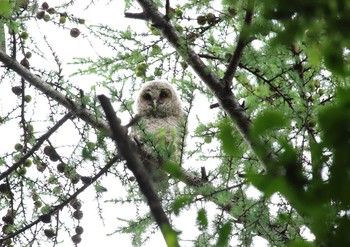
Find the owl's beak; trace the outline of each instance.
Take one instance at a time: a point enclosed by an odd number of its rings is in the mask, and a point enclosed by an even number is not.
[[[157,100],[156,99],[152,101],[153,104],[152,105],[153,109],[156,109],[157,107]]]

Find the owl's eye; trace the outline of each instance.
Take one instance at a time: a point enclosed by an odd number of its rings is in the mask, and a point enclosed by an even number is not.
[[[145,93],[142,97],[143,97],[143,99],[147,101],[151,101],[152,99],[151,95],[149,93]]]
[[[162,89],[159,95],[159,98],[162,99],[166,98],[170,95],[169,94],[167,91],[163,90]]]

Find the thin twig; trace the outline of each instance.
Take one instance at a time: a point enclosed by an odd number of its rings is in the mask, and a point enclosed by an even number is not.
[[[45,215],[52,215],[56,213],[67,205],[81,193],[87,188],[94,182],[108,171],[110,167],[114,164],[119,160],[119,156],[117,155],[111,159],[92,179],[91,177],[91,182],[87,184],[85,184],[69,197],[61,203],[57,205],[52,207],[52,210]],[[0,240],[0,246],[2,246],[1,244],[5,241],[14,237],[22,233],[37,224],[42,221],[41,220],[43,215],[41,215],[34,221],[33,221],[17,231],[8,235]]]
[[[7,170],[0,174],[0,180],[4,179],[6,177],[23,164],[25,160],[29,158],[36,151],[37,151],[44,141],[48,139],[53,133],[57,131],[59,127],[60,127],[69,119],[74,115],[70,112],[61,118],[52,128],[51,128],[44,134],[39,138],[33,147],[16,162],[9,168]]]
[[[5,54],[4,52],[0,51],[0,59],[5,65],[5,66],[14,71],[25,79],[29,83],[45,94],[50,98],[54,100],[65,107],[72,112],[73,115],[79,117],[79,118],[97,129],[106,133],[111,137],[111,131],[109,126],[107,122],[96,117],[96,114],[81,106],[81,104],[77,103],[70,99],[65,96],[43,81],[10,57]],[[182,176],[187,178],[182,182],[188,183],[188,185],[196,184],[198,187],[198,181],[201,179],[196,177],[196,175],[183,170],[184,175]],[[0,175],[0,180],[19,167],[21,163],[32,154],[31,152],[30,155],[26,155],[22,157],[23,158],[14,164],[19,164],[15,166],[11,170],[7,171]],[[139,120],[139,116],[135,116],[133,120],[125,127],[129,127]],[[55,129],[51,128],[53,131]]]

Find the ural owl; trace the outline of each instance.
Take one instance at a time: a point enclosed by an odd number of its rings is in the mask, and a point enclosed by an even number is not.
[[[184,134],[184,113],[182,109],[181,102],[174,89],[170,84],[164,81],[149,81],[142,89],[137,100],[137,111],[141,118],[140,122],[132,128],[132,136],[139,145],[142,152],[141,157],[154,182],[158,182],[166,180],[167,175],[162,167],[165,161],[171,160],[172,162],[179,163],[181,159],[181,151],[182,141]]]

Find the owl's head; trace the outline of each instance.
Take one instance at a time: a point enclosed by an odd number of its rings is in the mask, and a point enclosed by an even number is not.
[[[181,103],[174,89],[168,82],[162,81],[149,81],[143,88],[138,98],[137,105],[138,113],[143,116],[162,117],[175,116],[179,116],[182,114],[182,110]]]

